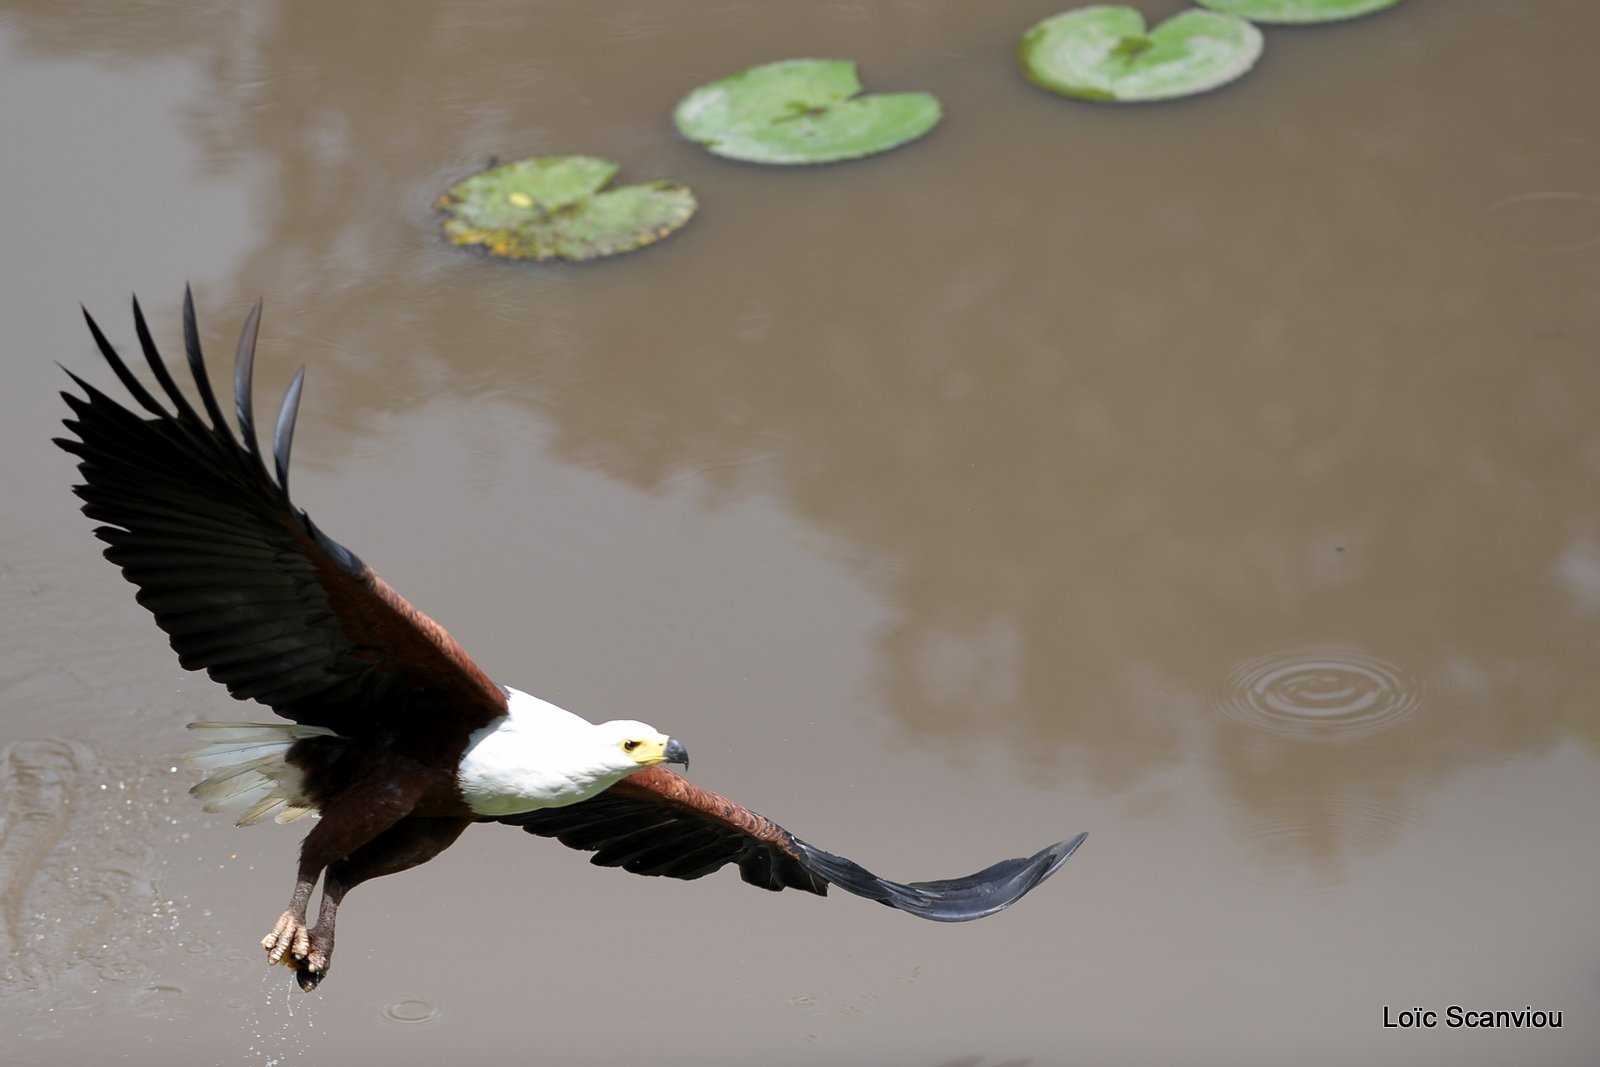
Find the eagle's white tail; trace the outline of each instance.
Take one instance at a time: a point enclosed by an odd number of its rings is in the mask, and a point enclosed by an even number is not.
[[[205,746],[185,755],[185,762],[192,768],[209,774],[189,792],[202,801],[206,811],[219,812],[245,808],[236,823],[241,826],[253,824],[272,814],[278,823],[290,823],[318,813],[314,802],[303,794],[302,772],[286,761],[287,752],[296,741],[310,737],[338,736],[325,728],[292,723],[272,724],[216,722],[195,722],[187,726],[205,740]]]

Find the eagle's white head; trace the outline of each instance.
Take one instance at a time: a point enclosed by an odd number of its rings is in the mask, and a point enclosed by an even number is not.
[[[641,768],[661,763],[679,763],[687,769],[689,756],[681,742],[657,731],[647,724],[634,720],[614,720],[593,726],[593,738],[597,753],[604,753],[606,760],[624,775]]]
[[[683,743],[638,720],[619,720],[595,724],[536,697],[508,688],[508,714],[475,733],[456,773],[461,794],[472,811],[480,815],[497,816],[581,802],[601,792],[634,772],[661,763],[689,764]]]

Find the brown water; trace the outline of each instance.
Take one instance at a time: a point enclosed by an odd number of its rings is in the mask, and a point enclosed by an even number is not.
[[[1051,1067],[1058,1064],[1589,1064],[1600,1061],[1600,765],[1600,145],[1591,0],[1418,0],[1349,25],[1270,33],[1263,63],[1238,85],[1186,103],[1129,110],[1073,104],[1028,87],[1009,58],[1020,31],[1061,4],[618,2],[570,4],[0,4],[3,527],[0,531],[0,1058],[6,1063],[619,1063]],[[46,444],[63,412],[55,360],[105,381],[75,307],[84,301],[125,345],[130,290],[172,347],[186,279],[219,365],[250,302],[264,296],[263,387],[310,365],[297,449],[299,501],[507,681],[595,717],[640,716],[688,741],[697,779],[894,878],[948,877],[1085,829],[1092,838],[1056,879],[1002,917],[957,928],[920,923],[848,897],[767,896],[725,874],[692,884],[630,878],[504,828],[477,828],[439,861],[353,895],[329,982],[305,997],[253,947],[287,899],[298,833],[234,828],[185,797],[184,721],[252,715],[175,660],[74,509],[71,460]],[[449,249],[435,233],[431,199],[487,159],[567,151],[615,157],[626,181],[670,176],[694,187],[703,209],[682,233],[646,252],[587,267],[504,266]],[[670,107],[690,86],[761,60],[851,55],[871,88],[935,91],[947,119],[925,142],[865,163],[784,172],[722,162],[676,138]],[[1467,1031],[1442,1024],[1448,1006],[1562,1011],[1561,1030]],[[1437,1029],[1385,1029],[1384,1012],[1439,1010]]]

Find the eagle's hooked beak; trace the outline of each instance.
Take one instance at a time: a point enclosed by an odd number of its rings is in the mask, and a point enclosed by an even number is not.
[[[638,764],[646,767],[664,763],[677,763],[683,765],[686,770],[689,762],[687,751],[681,742],[664,734],[657,734],[649,737],[628,739],[622,744],[623,749]]]

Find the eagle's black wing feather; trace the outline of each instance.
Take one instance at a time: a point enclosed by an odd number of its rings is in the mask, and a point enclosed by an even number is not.
[[[484,725],[504,710],[505,696],[438,626],[404,601],[348,549],[328,537],[289,498],[286,485],[301,379],[297,376],[276,418],[271,472],[256,440],[250,394],[259,302],[251,313],[239,345],[235,381],[239,437],[228,427],[205,370],[191,298],[186,294],[183,319],[188,365],[205,417],[187,398],[163,361],[136,300],[135,329],[144,358],[166,403],[141,383],[86,311],[85,318],[98,349],[147,418],[128,409],[73,374],[85,395],[62,394],[74,415],[64,423],[73,436],[55,442],[78,458],[83,483],[75,488],[111,560],[138,589],[137,600],[153,613],[186,668],[205,671],[239,699],[255,699],[288,718],[351,735],[398,726],[397,717],[450,715],[459,731]]]
[[[905,883],[884,880],[859,865],[800,840],[776,824],[659,766],[636,774],[594,798],[573,805],[487,819],[523,827],[526,832],[555,839],[572,848],[596,853],[591,862],[643,875],[695,879],[735,862],[744,881],[771,890],[795,888],[822,895],[830,883],[852,893],[932,921],[957,922],[984,917],[1007,907],[1053,874],[1087,838],[1082,834],[1044,849],[1030,857],[1005,860],[964,878]]]

